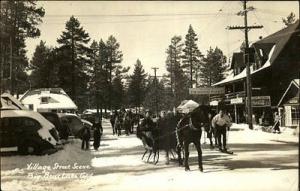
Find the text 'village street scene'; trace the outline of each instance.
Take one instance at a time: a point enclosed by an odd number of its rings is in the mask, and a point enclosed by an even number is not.
[[[71,1],[1,0],[0,5],[0,111],[1,191],[147,191],[293,191],[299,191],[299,134],[300,112],[299,100],[300,72],[300,25],[299,21],[300,1],[252,1],[248,0],[230,1]]]

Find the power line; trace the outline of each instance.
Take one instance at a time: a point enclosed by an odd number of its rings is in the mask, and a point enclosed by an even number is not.
[[[214,17],[216,13],[178,13],[160,14],[155,14],[152,13],[148,14],[77,14],[72,16],[85,17],[148,17],[163,16],[161,17],[170,16],[212,16]],[[49,14],[45,16],[52,17],[70,17],[70,15],[56,15],[58,14],[53,15]],[[232,15],[234,15],[233,13]]]

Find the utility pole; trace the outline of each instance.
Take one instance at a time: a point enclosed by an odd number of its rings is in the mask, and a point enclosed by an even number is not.
[[[156,116],[158,116],[158,106],[157,91],[157,78],[156,71],[160,68],[154,67],[151,68],[154,70],[154,78],[155,92],[155,104],[156,112]]]
[[[244,26],[229,26],[228,29],[231,30],[241,29],[244,30],[245,38],[245,47],[244,58],[244,62],[246,65],[246,90],[247,94],[246,98],[247,116],[248,121],[249,129],[253,129],[252,116],[253,111],[252,110],[252,99],[251,101],[252,93],[251,80],[250,67],[249,58],[250,52],[248,38],[248,33],[250,29],[259,29],[264,27],[262,26],[248,26],[247,15],[248,11],[254,10],[254,8],[253,7],[249,7],[247,10],[247,0],[243,0],[243,11],[240,12],[236,15],[243,16],[244,16]]]

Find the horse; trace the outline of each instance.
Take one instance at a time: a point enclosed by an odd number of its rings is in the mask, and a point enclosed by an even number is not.
[[[156,130],[148,131],[147,132],[141,131],[140,126],[137,126],[136,136],[142,141],[145,151],[143,155],[142,156],[142,160],[144,159],[145,155],[149,152],[148,158],[147,161],[148,163],[152,154],[153,153],[154,153],[153,162],[154,164],[158,164],[157,163],[159,159],[158,141],[154,141],[153,136],[157,136],[157,132],[158,133]]]
[[[194,143],[198,153],[198,160],[199,170],[203,172],[202,157],[201,143],[200,141],[202,133],[202,129],[201,128],[209,125],[210,121],[209,122],[209,117],[208,115],[210,111],[209,106],[201,105],[200,105],[190,113],[184,116],[183,117],[178,123],[176,130],[177,142],[178,144],[177,149],[178,159],[179,165],[182,165],[181,150],[183,147],[184,151],[184,163],[185,169],[186,171],[190,170],[188,162],[189,156],[189,147],[190,143]]]
[[[143,159],[147,153],[149,153],[147,161],[148,163],[152,154],[154,154],[153,161],[154,164],[157,164],[159,160],[159,155],[161,150],[162,150],[166,152],[166,160],[167,158],[166,164],[169,164],[169,153],[171,153],[174,159],[175,157],[172,151],[176,151],[177,141],[175,132],[176,130],[176,126],[177,122],[175,116],[169,115],[167,117],[161,118],[154,122],[153,123],[153,128],[149,131],[145,132],[141,132],[140,128],[138,125],[136,134],[139,139],[141,139],[145,149],[145,151],[142,157],[142,161]]]

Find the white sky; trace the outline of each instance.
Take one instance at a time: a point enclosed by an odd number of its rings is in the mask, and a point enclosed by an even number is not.
[[[115,36],[120,44],[120,49],[123,53],[123,64],[132,68],[138,58],[141,60],[146,72],[153,74],[151,67],[159,67],[158,76],[165,72],[166,49],[170,43],[171,38],[175,35],[180,35],[184,38],[191,23],[199,38],[198,45],[201,52],[205,55],[209,46],[221,48],[226,56],[231,56],[234,51],[238,51],[241,44],[244,38],[243,32],[238,30],[230,31],[224,29],[230,25],[243,25],[243,17],[234,15],[242,9],[242,2],[238,1],[215,1],[211,2],[195,1],[188,2],[178,1],[156,1],[138,2],[134,1],[126,2],[115,2],[111,1],[107,2],[93,1],[88,2],[80,1],[66,1],[62,2],[54,1],[42,1],[37,4],[44,7],[46,13],[42,23],[39,27],[41,30],[41,37],[27,40],[27,55],[30,60],[33,53],[40,40],[46,41],[46,45],[57,46],[57,39],[65,28],[66,21],[73,15],[80,20],[82,26],[89,34],[92,40],[98,41],[102,38],[106,41],[109,35]],[[286,17],[290,12],[294,12],[299,19],[299,4],[297,1],[289,2],[267,2],[258,1],[254,2],[248,2],[248,6],[254,6],[257,10],[249,13],[249,25],[264,25],[263,29],[250,30],[249,37],[250,42],[257,40],[260,35],[264,37],[277,31],[284,27],[281,18]]]

